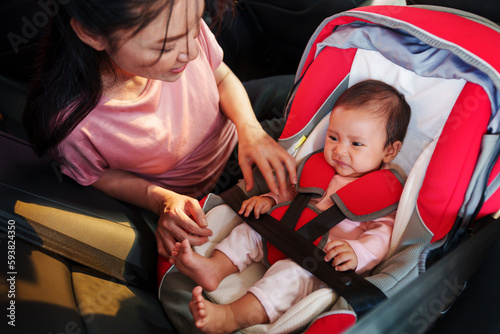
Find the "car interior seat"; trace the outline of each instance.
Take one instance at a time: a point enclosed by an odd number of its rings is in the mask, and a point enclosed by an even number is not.
[[[24,100],[32,74],[38,39],[46,25],[48,17],[57,13],[59,1],[8,0],[0,3],[0,102],[0,251],[2,262],[0,290],[0,305],[4,311],[15,301],[15,309],[6,311],[14,320],[15,327],[3,320],[0,326],[2,333],[39,333],[108,333],[112,332],[133,333],[176,333],[157,299],[156,289],[157,283],[156,271],[157,255],[154,231],[156,224],[156,215],[115,200],[94,189],[82,187],[60,173],[58,165],[46,157],[37,157],[26,139],[26,134],[21,121]],[[6,268],[9,260],[13,267]]]

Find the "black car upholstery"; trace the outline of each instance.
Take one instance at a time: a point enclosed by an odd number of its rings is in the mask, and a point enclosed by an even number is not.
[[[78,333],[101,334],[116,333],[159,333],[166,334],[175,332],[159,303],[154,285],[149,289],[135,287],[68,260],[58,255],[25,242],[20,238],[16,238],[16,275],[7,274],[2,280],[2,285],[7,283],[6,290],[1,289],[0,300],[3,315],[0,327],[1,333]],[[7,267],[7,252],[1,251],[0,256],[2,274],[11,272]],[[0,247],[7,245],[7,236],[3,231],[0,235]],[[13,291],[15,298],[6,292]],[[15,302],[13,307],[11,301]]]

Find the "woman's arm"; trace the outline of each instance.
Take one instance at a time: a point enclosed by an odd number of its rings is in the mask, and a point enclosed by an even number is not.
[[[236,125],[238,136],[239,162],[248,191],[253,187],[252,165],[256,164],[264,177],[271,191],[276,193],[283,192],[286,188],[286,170],[292,183],[296,183],[296,168],[294,158],[263,130],[255,116],[249,99],[245,89],[241,82],[224,62],[215,71],[215,76],[219,90],[221,111]],[[273,170],[275,174],[278,182],[277,186],[274,178]]]
[[[207,227],[206,217],[197,200],[188,196],[182,195],[153,184],[133,174],[119,170],[107,170],[99,180],[92,184],[92,186],[117,199],[152,211],[160,216],[155,234],[158,245],[158,251],[160,255],[167,257],[177,241],[188,239],[191,245],[200,245],[208,241],[208,237],[213,233]]]

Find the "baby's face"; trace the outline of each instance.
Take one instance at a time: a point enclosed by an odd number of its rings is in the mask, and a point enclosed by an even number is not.
[[[394,149],[392,145],[385,146],[387,138],[385,120],[377,117],[370,113],[362,110],[354,109],[345,109],[341,107],[335,107],[331,115],[325,143],[324,153],[326,161],[334,168],[337,174],[344,176],[355,177],[359,177],[380,168],[382,163],[391,161],[395,156],[392,155]]]

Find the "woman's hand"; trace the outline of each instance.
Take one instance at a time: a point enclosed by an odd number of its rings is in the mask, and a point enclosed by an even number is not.
[[[171,192],[163,198],[163,203],[161,211],[159,213],[160,217],[155,234],[157,240],[158,250],[159,254],[168,258],[176,242],[188,239],[191,245],[196,246],[204,244],[208,241],[208,237],[212,235],[212,231],[208,227],[205,215],[197,200],[191,197]]]
[[[264,178],[271,192],[278,194],[283,193],[287,187],[287,172],[291,183],[294,184],[297,182],[295,159],[285,150],[258,125],[254,127],[249,126],[238,128],[238,158],[245,182],[247,191],[252,190],[254,183],[252,169],[254,164],[258,167]]]
[[[241,82],[225,63],[223,63],[213,72],[219,89],[221,110],[236,126],[238,134],[239,163],[241,168],[246,185],[247,191],[252,190],[254,183],[252,171],[253,164],[257,165],[263,176],[271,192],[278,194],[285,191],[287,185],[286,178],[286,170],[291,181],[294,185],[297,181],[294,158],[263,130],[256,118],[247,94]],[[274,177],[276,174],[277,184]]]
[[[174,246],[176,241],[181,241],[185,239],[189,239],[191,245],[200,245],[208,241],[208,236],[212,235],[212,231],[207,228],[207,223],[205,215],[197,200],[188,196],[181,195],[169,190],[153,184],[133,174],[119,170],[108,170],[92,185],[96,188],[117,199],[142,207],[154,212],[160,216],[155,233],[159,254],[168,258]]]

